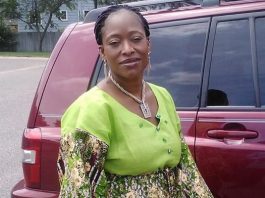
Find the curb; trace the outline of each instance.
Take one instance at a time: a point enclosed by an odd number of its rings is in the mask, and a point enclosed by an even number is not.
[[[40,60],[47,60],[50,58],[46,57],[20,57],[6,56],[0,56],[0,59],[25,59]]]

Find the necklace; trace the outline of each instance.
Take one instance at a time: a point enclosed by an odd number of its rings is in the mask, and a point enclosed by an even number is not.
[[[142,84],[142,99],[140,99],[135,96],[129,92],[127,91],[122,87],[113,79],[112,75],[109,76],[111,80],[118,89],[128,96],[132,98],[138,103],[139,103],[140,107],[141,110],[145,119],[151,117],[151,113],[150,109],[148,105],[145,101],[145,82],[143,79]]]

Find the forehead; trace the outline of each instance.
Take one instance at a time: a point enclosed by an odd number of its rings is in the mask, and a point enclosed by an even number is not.
[[[122,31],[129,28],[129,29],[133,29],[139,31],[144,31],[144,28],[140,18],[137,14],[131,11],[124,9],[122,9],[120,10],[110,14],[108,18],[106,20],[103,29],[103,34],[105,33],[109,33],[115,31]]]

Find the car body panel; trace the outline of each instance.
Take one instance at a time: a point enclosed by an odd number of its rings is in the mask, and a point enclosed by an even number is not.
[[[42,191],[42,190],[26,188],[25,185],[24,180],[21,180],[15,185],[11,191],[11,198],[58,198],[59,194],[59,193],[57,190],[56,192],[50,191]]]
[[[42,136],[42,158],[46,160],[41,161],[41,190],[59,191],[60,187],[59,182],[57,170],[57,163],[59,147],[60,133],[61,129],[57,127],[51,127],[47,128],[40,128]]]
[[[244,111],[236,112],[223,110],[222,112],[213,110],[211,111],[200,111],[198,115],[198,120],[196,126],[196,147],[195,152],[197,165],[210,187],[215,193],[215,197],[236,197],[247,198],[251,197],[260,198],[264,197],[265,175],[265,135],[264,131],[265,127],[265,112],[258,112]],[[224,134],[214,136],[208,133],[214,130],[218,130]],[[257,136],[248,137],[247,132],[256,132]],[[236,137],[237,132],[242,132],[237,136]]]

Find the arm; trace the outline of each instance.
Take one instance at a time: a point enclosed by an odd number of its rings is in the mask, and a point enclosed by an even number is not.
[[[60,155],[58,162],[59,175],[61,188],[60,197],[89,197],[93,198],[100,197],[105,197],[105,192],[107,184],[103,168],[104,167],[104,163],[108,148],[108,145],[86,131],[81,130],[77,129],[74,133],[70,133],[62,137],[61,142]]]

